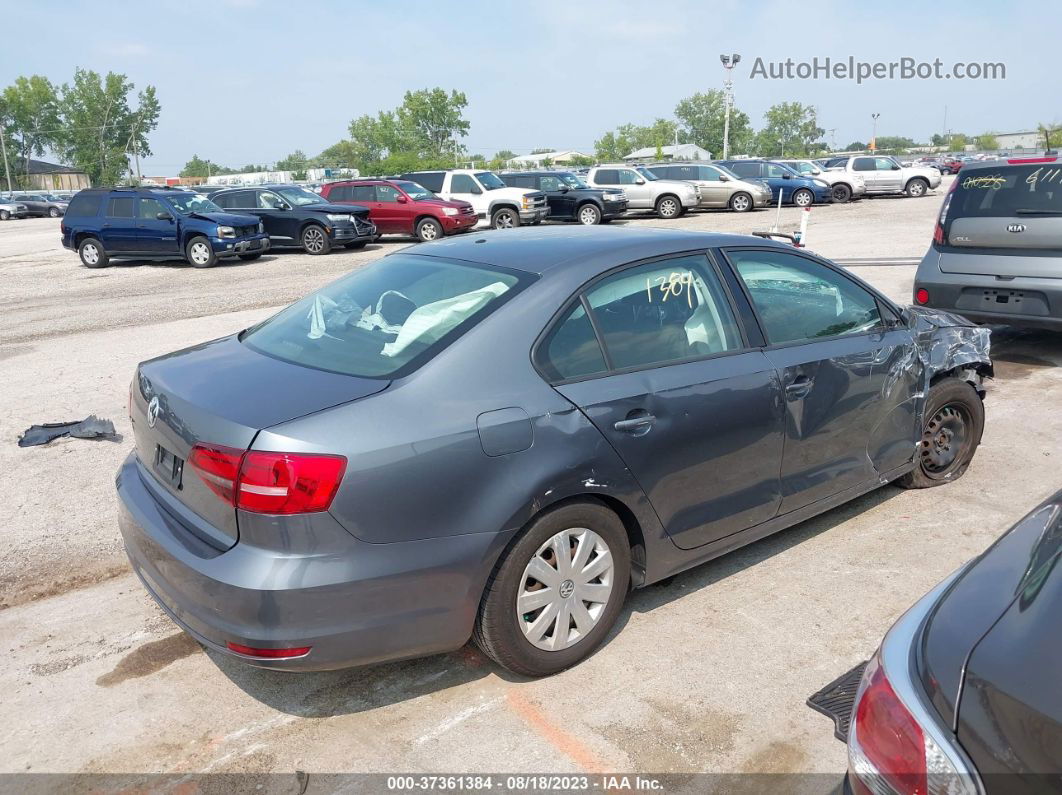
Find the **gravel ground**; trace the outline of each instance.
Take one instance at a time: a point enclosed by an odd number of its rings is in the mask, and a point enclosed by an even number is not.
[[[289,253],[204,271],[177,264],[131,263],[91,272],[59,246],[58,221],[33,219],[0,223],[0,465],[9,497],[0,508],[0,631],[7,653],[0,669],[1,772],[125,772],[462,771],[841,772],[844,746],[832,739],[830,722],[803,706],[807,696],[869,654],[891,622],[917,597],[1058,487],[1062,416],[1042,409],[1062,399],[1062,336],[1004,331],[993,336],[998,378],[989,386],[985,442],[965,478],[944,488],[907,493],[889,487],[631,597],[611,642],[582,666],[544,681],[514,680],[471,650],[418,661],[336,673],[292,676],[259,671],[201,652],[154,607],[126,566],[115,521],[113,473],[131,445],[125,413],[129,379],[141,359],[241,329],[321,284],[410,241],[399,241],[323,257]],[[925,249],[946,186],[924,199],[876,199],[811,211],[810,248],[836,259],[898,300],[908,301],[914,265]],[[27,450],[14,445],[19,433],[33,423],[79,419],[91,413],[110,418],[125,438],[122,442],[66,440]],[[694,213],[667,225],[694,229],[747,232],[771,226],[775,211]],[[780,225],[794,229],[800,211],[784,209]],[[647,216],[629,224],[665,224]]]

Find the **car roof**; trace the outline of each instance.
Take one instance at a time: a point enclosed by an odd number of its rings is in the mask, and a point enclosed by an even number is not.
[[[745,235],[665,229],[657,227],[623,228],[604,226],[557,226],[474,233],[438,240],[429,245],[403,249],[402,254],[443,257],[514,269],[542,275],[560,269],[580,268],[587,278],[617,265],[650,257],[723,246],[752,245],[791,250],[791,246],[766,239]]]

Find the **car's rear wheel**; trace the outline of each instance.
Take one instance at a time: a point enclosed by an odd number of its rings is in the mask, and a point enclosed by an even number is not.
[[[189,263],[195,267],[200,268],[206,268],[211,267],[217,263],[217,258],[208,239],[202,236],[198,236],[190,239],[186,246],[186,257]]]
[[[619,518],[602,504],[574,502],[540,516],[504,553],[491,575],[482,598],[472,639],[485,653],[505,668],[525,676],[545,676],[564,670],[585,658],[601,643],[618,617],[628,589],[630,570],[630,551],[625,529]]]
[[[322,227],[314,222],[306,226],[301,235],[301,243],[304,250],[311,255],[321,255],[329,253],[331,249],[331,242],[328,235]]]
[[[852,190],[847,184],[840,183],[833,185],[831,192],[833,201],[837,203],[847,203],[852,198]]]
[[[928,190],[928,184],[924,179],[916,177],[908,181],[904,191],[908,197],[920,197],[925,195]]]
[[[10,216],[10,211],[0,209],[0,221],[4,221],[9,220]]]
[[[497,210],[492,214],[491,221],[492,228],[497,229],[515,228],[521,224],[519,214],[514,208],[504,207]]]
[[[109,258],[101,242],[94,238],[86,238],[79,244],[78,249],[79,256],[83,264],[89,268],[100,268],[108,266]]]
[[[664,195],[657,200],[655,206],[655,211],[658,216],[664,219],[673,219],[679,217],[682,213],[682,205],[679,199],[673,195]]]
[[[61,214],[58,208],[54,207],[50,208],[48,213],[51,218],[58,218]]]
[[[812,205],[814,201],[814,194],[809,190],[801,188],[794,192],[792,198],[793,204],[799,207],[807,207]]]
[[[601,223],[602,217],[601,211],[596,205],[587,203],[579,208],[577,214],[577,219],[581,225],[597,225]]]
[[[742,192],[734,194],[729,201],[729,206],[732,211],[737,212],[747,212],[753,208],[753,202],[752,198],[749,194]]]
[[[430,218],[423,218],[417,225],[415,232],[418,239],[422,242],[430,242],[444,237],[444,231],[441,225],[437,220]]]
[[[966,471],[980,442],[984,424],[984,411],[981,399],[972,385],[961,379],[952,377],[941,380],[930,388],[926,404],[923,431],[917,450],[916,468],[896,481],[897,485],[906,488],[928,488],[956,480]]]

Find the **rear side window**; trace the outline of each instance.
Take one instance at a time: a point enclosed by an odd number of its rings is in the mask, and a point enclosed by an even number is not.
[[[690,176],[681,177],[681,171],[690,169],[688,167],[652,166],[652,172],[662,179],[690,179]]]
[[[852,168],[856,171],[875,171],[875,159],[868,157],[859,157],[854,159]]]
[[[109,200],[107,215],[108,217],[117,218],[134,218],[134,198],[130,197],[114,197]]]
[[[383,258],[335,282],[291,306],[245,333],[241,340],[254,350],[300,365],[367,378],[393,378],[418,367],[497,308],[531,280],[531,275],[431,257],[398,254]]]
[[[103,198],[101,194],[91,194],[79,193],[73,197],[68,207],[66,215],[69,217],[93,217],[98,214]]]
[[[583,377],[605,372],[607,366],[590,320],[581,303],[577,303],[569,312],[566,318],[556,326],[544,340],[538,351],[538,362],[546,377],[553,382]]]
[[[596,172],[595,181],[596,183],[606,185],[615,185],[619,184],[619,178],[617,170],[613,169],[601,169]]]
[[[760,174],[760,163],[736,163],[728,167],[736,174],[743,177],[758,177]]]
[[[1055,163],[1012,166],[998,169],[985,169],[974,172],[961,172],[957,178],[958,184],[951,197],[948,215],[949,220],[968,217],[1011,217],[1062,216],[1062,165]]]

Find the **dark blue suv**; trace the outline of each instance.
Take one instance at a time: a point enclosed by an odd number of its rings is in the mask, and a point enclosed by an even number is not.
[[[734,160],[716,161],[744,179],[756,179],[765,182],[771,190],[773,203],[777,204],[780,191],[783,203],[791,203],[800,207],[805,207],[815,203],[825,203],[832,202],[832,192],[829,184],[823,180],[804,176],[783,164],[766,160],[748,159],[746,160]]]
[[[223,258],[257,259],[269,249],[270,241],[257,217],[227,213],[201,194],[172,188],[101,188],[80,191],[71,201],[61,226],[63,246],[78,252],[83,264],[91,268],[105,267],[111,258],[130,258],[156,260],[180,258],[199,268],[211,267]]]

